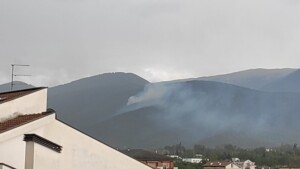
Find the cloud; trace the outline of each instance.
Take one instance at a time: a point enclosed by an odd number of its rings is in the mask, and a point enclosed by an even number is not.
[[[154,81],[167,80],[192,76],[210,75],[260,67],[268,68],[299,67],[299,52],[300,32],[298,20],[300,15],[299,4],[294,1],[266,0],[267,1],[253,0],[242,1],[234,0],[225,1],[213,0],[195,0],[187,1],[173,0],[130,0],[102,1],[90,0],[86,1],[76,0],[30,0],[26,1],[18,0],[14,1],[2,0],[0,4],[1,13],[0,18],[0,54],[1,58],[0,71],[5,77],[1,77],[0,82],[4,82],[10,79],[10,63],[21,63],[30,64],[32,72],[38,77],[49,76],[45,78],[30,78],[29,82],[35,85],[56,85],[84,77],[102,73],[119,71],[132,72]],[[63,76],[60,75],[61,69],[65,71]]]
[[[196,77],[191,74],[183,71],[177,70],[178,71],[172,70],[166,71],[161,69],[155,68],[145,68],[143,74],[141,75],[150,81],[153,82],[167,81],[177,79],[191,78]]]

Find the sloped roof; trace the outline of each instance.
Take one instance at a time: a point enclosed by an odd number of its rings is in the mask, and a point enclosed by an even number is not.
[[[224,167],[230,164],[230,162],[208,162],[203,166],[206,167]]]
[[[35,114],[33,114],[19,115],[11,119],[5,120],[2,122],[0,122],[0,133],[2,133],[4,132],[12,129],[23,125],[31,122],[44,117],[54,113],[54,111],[50,110],[49,111],[41,113]]]
[[[47,88],[45,87],[39,87],[37,88],[33,88],[21,90],[13,91],[8,92],[0,93],[0,104],[14,99],[24,96],[37,91],[43,89]]]
[[[162,155],[155,153],[140,149],[130,149],[126,150],[123,150],[119,151],[137,160],[142,161],[173,161],[174,159],[164,155]]]
[[[0,166],[5,166],[6,168],[13,169],[17,169],[4,163],[0,163]]]
[[[51,141],[36,134],[24,134],[24,141],[31,141],[41,145],[50,149],[59,153],[61,152],[62,148],[63,147]]]

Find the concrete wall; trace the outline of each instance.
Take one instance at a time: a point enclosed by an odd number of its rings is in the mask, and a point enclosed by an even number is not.
[[[10,118],[16,114],[16,113],[27,114],[33,114],[38,113],[45,112],[47,108],[47,89],[42,89],[40,90],[35,92],[21,97],[10,101],[6,102],[0,104],[0,121],[5,119]]]
[[[17,137],[11,139],[11,140],[4,142],[0,142],[0,162],[2,162],[11,166],[18,168],[22,167],[24,168],[22,164],[26,163],[25,162],[25,143],[22,136]]]
[[[2,133],[0,133],[0,162],[10,165],[18,169],[24,169],[25,167],[25,158],[26,142],[23,141],[24,137],[24,134],[32,133],[38,130],[49,123],[51,123],[55,120],[55,116],[54,114],[43,118],[16,128],[12,130]]]
[[[8,166],[4,164],[0,164],[0,169],[15,169],[11,166]]]
[[[227,164],[226,169],[240,169],[238,166],[232,163],[228,165]]]
[[[63,167],[60,167],[60,161],[59,159],[61,154],[56,152],[49,149],[48,148],[36,143],[34,143],[34,164],[32,169],[58,169]]]
[[[11,167],[9,167],[2,165],[4,166],[0,166],[0,169],[11,169]]]
[[[184,162],[195,163],[199,163],[203,160],[200,158],[183,158],[182,161]]]
[[[33,168],[37,169],[41,168],[46,169],[50,168],[63,169],[80,169],[84,168],[103,169],[149,169],[151,168],[115,150],[104,144],[99,142],[68,126],[56,120],[53,114],[41,119],[7,132],[0,134],[0,159],[5,163],[9,165],[12,164],[19,169],[25,168],[25,160],[26,142],[23,141],[24,134],[36,134],[57,144],[62,146],[62,151],[59,153],[36,143],[33,144],[34,149],[33,164]]]
[[[89,168],[98,169],[96,168],[107,169],[151,169],[147,166],[123,154],[118,151],[113,149],[108,146],[93,139],[78,131],[58,121],[56,121],[46,126],[42,132],[41,130],[38,134],[43,137],[60,145],[63,146],[61,153],[59,155],[59,168],[64,169],[76,169]]]
[[[251,169],[255,169],[256,165],[255,167],[255,163],[249,160],[247,160],[243,162],[243,166],[242,169],[247,169],[245,168]]]

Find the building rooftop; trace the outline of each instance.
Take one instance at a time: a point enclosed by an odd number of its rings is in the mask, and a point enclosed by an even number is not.
[[[0,104],[14,99],[24,96],[39,90],[47,88],[45,87],[39,87],[37,88],[33,88],[20,90],[7,92],[1,93],[0,94]]]
[[[23,125],[31,122],[49,115],[54,113],[54,111],[53,110],[49,110],[49,111],[41,113],[35,114],[17,115],[18,116],[5,120],[3,118],[1,122],[0,120],[0,133],[2,133],[4,132],[12,129]]]

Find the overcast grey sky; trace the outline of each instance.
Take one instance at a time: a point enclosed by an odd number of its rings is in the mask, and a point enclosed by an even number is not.
[[[109,72],[123,71],[135,73],[151,81],[155,81],[195,77],[225,73],[253,68],[300,68],[300,3],[296,0],[0,0],[0,83],[10,82],[11,63],[31,64],[28,68],[17,68],[16,73],[32,74],[32,77],[17,78],[34,85],[51,86],[64,83],[84,77]]]

